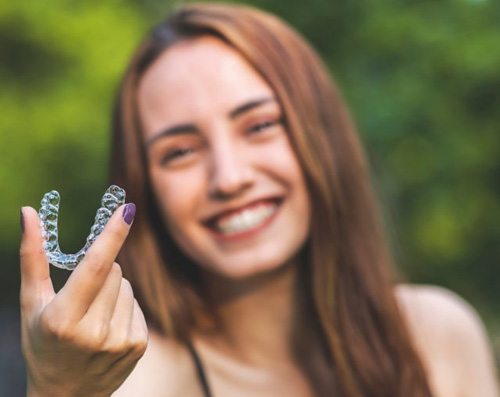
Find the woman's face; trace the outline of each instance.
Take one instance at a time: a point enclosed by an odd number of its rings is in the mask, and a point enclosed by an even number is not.
[[[176,44],[161,55],[150,67],[141,80],[138,91],[138,102],[148,159],[149,171],[154,191],[170,234],[186,255],[204,268],[230,278],[241,278],[276,269],[294,257],[305,241],[309,232],[311,207],[302,172],[283,125],[281,109],[270,87],[237,52],[216,38],[203,37]]]

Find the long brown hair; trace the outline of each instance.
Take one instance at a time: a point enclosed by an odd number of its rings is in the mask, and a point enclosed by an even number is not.
[[[206,35],[218,37],[240,53],[271,86],[282,108],[289,137],[304,172],[309,193],[314,203],[311,225],[311,233],[304,251],[304,264],[308,274],[306,287],[330,362],[338,390],[331,390],[332,395],[385,397],[392,396],[421,397],[431,396],[423,367],[414,349],[394,296],[391,271],[392,265],[385,240],[364,154],[345,104],[318,56],[299,34],[276,17],[246,6],[221,4],[193,4],[176,9],[166,21],[155,27],[136,52],[122,82],[115,107],[111,165],[111,181],[127,189],[128,199],[138,206],[138,216],[119,258],[125,273],[131,280],[148,320],[164,334],[183,340],[195,324],[194,313],[200,300],[196,267],[178,248],[167,233],[151,189],[136,103],[137,85],[145,71],[163,51],[181,40]]]

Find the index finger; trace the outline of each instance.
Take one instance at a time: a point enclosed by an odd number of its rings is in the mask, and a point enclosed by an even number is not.
[[[128,203],[118,208],[112,216],[104,228],[103,231],[89,249],[84,258],[71,275],[64,286],[55,297],[54,302],[57,306],[61,305],[69,309],[67,313],[74,317],[73,320],[78,320],[84,315],[102,287],[121,248],[127,236],[136,211],[135,203]]]

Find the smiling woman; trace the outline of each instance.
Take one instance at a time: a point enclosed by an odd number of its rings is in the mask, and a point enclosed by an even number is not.
[[[143,215],[137,222],[119,260],[132,281],[148,317],[161,335],[195,345],[208,357],[230,356],[234,364],[248,361],[259,367],[264,351],[273,352],[274,360],[263,361],[267,366],[278,358],[289,373],[299,372],[294,388],[330,395],[335,390],[343,395],[429,395],[424,371],[411,344],[393,294],[388,269],[390,262],[382,237],[362,152],[346,109],[318,58],[295,32],[272,16],[241,6],[202,5],[182,8],[156,28],[139,50],[123,83],[116,114],[112,180],[125,187]],[[241,329],[241,324],[266,329],[267,337]],[[224,376],[213,375],[211,380],[224,396]],[[252,390],[242,380],[239,388]],[[208,362],[209,372],[217,363]],[[268,321],[273,316],[281,321]]]
[[[82,350],[91,352],[116,370],[103,385],[96,374],[108,373],[95,364],[90,375],[71,389],[93,395],[138,396],[341,396],[354,397],[497,396],[491,357],[483,329],[473,310],[453,294],[436,288],[396,286],[363,151],[347,109],[318,56],[294,30],[275,17],[253,8],[233,5],[207,4],[180,7],[152,31],[136,52],[121,85],[115,108],[111,174],[112,182],[124,187],[130,200],[137,204],[137,217],[118,258],[124,274],[129,280],[140,304],[127,309],[117,304],[115,310],[130,317],[128,329],[141,329],[141,306],[149,329],[149,346],[133,371],[138,355],[126,356],[116,344],[96,343],[94,338],[123,329],[117,319],[97,328],[93,319],[94,339],[85,334],[83,343],[64,327],[44,323],[53,339],[75,344]],[[88,268],[101,275],[98,251],[74,272],[88,278]],[[108,279],[120,280],[118,264],[110,267]],[[135,338],[133,351],[140,351],[142,338]],[[100,291],[97,306],[113,311],[103,304]],[[125,282],[124,289],[130,301],[131,291]],[[123,235],[104,231],[103,237]],[[84,389],[96,384],[91,393]],[[30,371],[38,375],[33,363]]]
[[[240,55],[217,38],[207,36],[184,41],[164,52],[145,73],[138,87],[137,102],[144,139],[147,146],[148,168],[154,196],[173,240],[197,265],[223,275],[240,278],[280,266],[296,254],[309,232],[309,204],[304,179],[283,124],[280,106],[271,88]]]
[[[203,357],[215,395],[265,395],[430,396],[429,381],[437,396],[456,395],[466,390],[459,377],[435,369],[419,340],[430,337],[406,328],[415,320],[413,311],[422,312],[420,294],[440,296],[434,291],[401,287],[394,294],[390,255],[387,251],[362,149],[347,109],[316,54],[289,26],[270,15],[249,7],[209,4],[181,7],[155,29],[138,50],[123,82],[116,108],[112,181],[124,185],[141,213],[120,257],[121,264],[132,281],[153,330],[152,348],[170,340],[188,346],[198,364],[198,351]],[[206,395],[209,391],[204,366],[199,366]],[[145,358],[135,374],[153,369]],[[493,393],[493,378],[481,387]],[[140,380],[132,376],[122,390]],[[430,319],[417,316],[422,328]],[[454,308],[459,300],[444,298]]]

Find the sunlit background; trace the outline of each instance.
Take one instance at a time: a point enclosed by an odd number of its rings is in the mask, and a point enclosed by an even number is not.
[[[390,0],[316,0],[302,1],[263,0],[246,2],[277,14],[301,32],[319,52],[331,70],[351,107],[372,165],[375,184],[384,206],[387,228],[400,269],[411,282],[442,285],[456,291],[477,309],[487,326],[498,360],[500,350],[500,2],[491,0],[394,1]],[[173,6],[184,2],[117,0],[31,0],[13,1],[0,1],[0,258],[0,356],[0,374],[13,370],[7,358],[17,354],[16,345],[9,341],[15,333],[19,279],[18,265],[19,207],[26,204],[38,208],[43,192],[56,188],[62,195],[60,228],[63,251],[77,251],[83,244],[101,196],[107,186],[107,173],[111,106],[119,79],[134,48],[152,25],[162,19]]]

